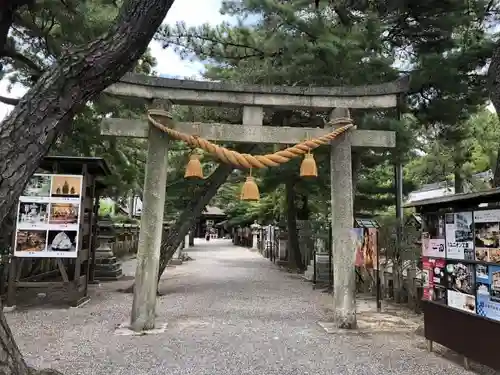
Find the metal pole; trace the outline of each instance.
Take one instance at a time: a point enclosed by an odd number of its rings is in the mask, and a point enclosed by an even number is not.
[[[400,246],[401,242],[400,243],[402,233],[403,223],[403,166],[401,160],[396,160],[395,166],[395,170],[396,206],[396,216],[397,220],[398,236],[398,247]],[[401,118],[401,104],[402,99],[399,95],[397,106],[397,118],[400,122]]]
[[[333,271],[332,262],[332,249],[333,237],[332,239],[333,233],[332,226],[330,223],[329,230],[329,235],[330,243],[328,248],[329,250],[329,261],[328,265],[329,273],[329,285],[328,292],[331,293],[333,292],[333,274],[332,269]]]
[[[377,269],[376,270],[376,298],[377,312],[381,312],[381,295],[380,274],[380,248],[379,235],[379,231],[380,230],[376,229],[376,255],[377,259],[376,264]]]
[[[316,266],[316,251],[314,251],[313,254],[314,257],[313,262],[313,290],[316,289],[317,269],[316,271],[317,264]]]
[[[394,171],[395,181],[396,215],[397,222],[396,235],[396,256],[394,260],[396,262],[398,262],[398,268],[400,260],[402,244],[403,226],[403,166],[401,161],[398,156],[398,160],[395,161]],[[401,121],[401,113],[400,109],[401,105],[401,97],[398,97],[397,115],[397,119]],[[393,276],[399,277],[394,272],[395,268],[393,264]]]

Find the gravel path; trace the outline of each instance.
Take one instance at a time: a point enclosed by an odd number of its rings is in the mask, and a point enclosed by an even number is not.
[[[236,375],[355,374],[412,374],[425,373],[470,374],[459,365],[423,350],[422,339],[409,334],[327,334],[317,323],[324,315],[321,301],[325,297],[318,291],[313,292],[310,284],[280,270],[258,254],[245,249],[232,246],[229,241],[218,240],[201,243],[187,252],[195,260],[169,270],[161,285],[161,290],[167,294],[159,299],[157,311],[159,322],[168,322],[167,332],[158,335],[136,336],[120,336],[114,334],[116,326],[128,319],[132,296],[115,291],[131,282],[108,283],[92,291],[92,301],[84,307],[76,309],[33,309],[8,313],[8,319],[19,344],[28,361],[37,367],[54,367],[67,374],[105,375],[204,374]]]

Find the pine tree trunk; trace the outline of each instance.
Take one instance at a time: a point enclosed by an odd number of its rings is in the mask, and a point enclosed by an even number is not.
[[[454,173],[454,188],[455,194],[463,193],[464,191],[464,180],[462,176],[462,172],[460,166],[457,165],[455,168]]]
[[[288,267],[291,269],[300,270],[304,269],[298,236],[297,225],[297,218],[295,185],[295,181],[290,177],[285,183],[286,199],[286,214],[287,220],[288,242]]]
[[[0,306],[0,375],[62,375],[59,371],[52,369],[47,369],[37,370],[32,368],[27,365],[15,341],[12,333]]]
[[[196,228],[196,224],[195,226],[194,224],[189,233],[189,239],[188,243],[190,247],[194,246],[194,241]]]
[[[30,375],[30,370],[23,358],[13,336],[2,311],[0,315],[0,374]]]
[[[38,167],[41,160],[46,154],[59,133],[67,130],[70,126],[72,118],[79,108],[91,100],[108,86],[117,81],[127,72],[131,70],[134,64],[146,50],[148,44],[173,3],[173,0],[128,0],[123,5],[114,25],[108,34],[85,46],[67,52],[58,63],[40,77],[38,81],[28,92],[10,114],[0,125],[0,224],[4,219],[20,195],[28,180]],[[0,375],[50,374],[49,370],[34,371],[29,370],[15,342],[1,309],[0,310]]]
[[[180,243],[181,243],[190,229],[193,229],[197,219],[201,214],[203,210],[217,192],[220,187],[227,179],[235,167],[221,163],[211,175],[204,181],[202,186],[195,190],[192,198],[187,205],[172,227],[163,232],[160,253],[160,260],[158,278],[158,284],[162,275]],[[244,145],[235,149],[243,153],[249,153],[255,147],[252,145]],[[134,289],[134,284],[122,291],[128,293],[132,293]]]
[[[41,161],[60,132],[68,129],[73,116],[80,106],[91,100],[108,86],[117,81],[126,73],[131,70],[134,64],[146,50],[148,44],[169,10],[174,0],[128,0],[122,7],[115,24],[108,34],[86,46],[69,51],[62,57],[60,62],[44,74],[22,99],[0,126],[0,223],[6,215],[21,193],[30,176],[34,173]]]
[[[158,283],[161,277],[174,253],[181,242],[185,237],[189,230],[193,228],[197,220],[200,216],[203,210],[210,202],[217,192],[220,187],[227,179],[233,170],[233,166],[221,163],[211,175],[204,181],[202,186],[198,187],[195,191],[192,198],[172,227],[164,232],[161,245],[160,256],[160,264],[158,278]],[[250,145],[243,145],[235,149],[243,153],[249,153],[256,146]]]
[[[495,109],[498,117],[500,114],[500,41],[498,41],[493,51],[489,68],[488,73],[488,79],[489,93],[490,99]],[[493,183],[494,187],[500,187],[500,151],[499,149],[497,156],[496,164],[494,174]]]

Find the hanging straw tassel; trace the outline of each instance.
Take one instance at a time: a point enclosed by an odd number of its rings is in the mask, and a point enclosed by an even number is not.
[[[240,199],[243,201],[259,201],[260,199],[260,195],[258,187],[254,179],[251,174],[252,173],[252,169],[250,169],[250,175],[248,176],[247,177],[245,182],[242,188]]]
[[[184,178],[187,179],[204,179],[201,163],[199,159],[199,155],[195,154],[191,154],[190,159],[186,167]]]
[[[315,178],[318,176],[317,167],[313,154],[309,153],[307,153],[304,158],[301,164],[300,171],[300,177],[305,178]]]

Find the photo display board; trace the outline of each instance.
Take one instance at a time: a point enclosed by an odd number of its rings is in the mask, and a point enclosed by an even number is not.
[[[500,209],[490,209],[471,212],[462,212],[448,213],[444,215],[427,215],[426,222],[427,231],[422,233],[422,269],[423,299],[448,306],[465,312],[500,321]]]
[[[351,235],[353,242],[355,254],[355,267],[364,267],[367,269],[377,269],[377,238],[378,232],[376,228],[351,228]]]
[[[19,200],[17,216],[14,250],[14,257],[66,258],[77,258],[78,244],[82,198],[82,190],[83,176],[77,175],[45,174],[35,174],[28,182]]]

